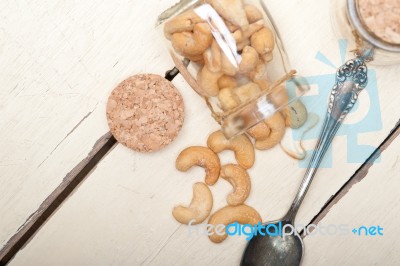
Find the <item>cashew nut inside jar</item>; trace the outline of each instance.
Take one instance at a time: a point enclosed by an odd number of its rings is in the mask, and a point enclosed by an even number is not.
[[[264,1],[254,0],[205,0],[201,1],[182,1],[159,16],[157,23],[165,38],[169,52],[176,66],[187,82],[206,102],[211,111],[211,115],[221,126],[222,131],[227,139],[245,132],[259,123],[271,117],[278,111],[284,113],[284,109],[291,103],[296,101],[308,88],[307,84],[296,75],[296,71],[290,68],[288,59],[279,35],[266,7]],[[282,97],[282,91],[276,88],[284,88],[285,96]]]

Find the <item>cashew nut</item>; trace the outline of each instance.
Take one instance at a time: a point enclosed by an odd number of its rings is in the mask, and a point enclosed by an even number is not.
[[[237,206],[227,206],[215,212],[209,219],[208,224],[212,224],[212,232],[209,236],[210,240],[215,243],[220,243],[226,239],[227,235],[225,231],[216,233],[215,230],[219,228],[216,226],[220,224],[227,225],[236,222],[240,224],[249,224],[253,225],[257,224],[262,221],[261,217],[257,211],[253,208],[245,204]]]
[[[191,202],[188,207],[181,206],[177,206],[173,209],[172,214],[177,221],[183,224],[189,224],[192,220],[192,224],[198,224],[202,222],[210,215],[213,204],[213,199],[212,194],[208,186],[203,183],[199,182],[194,184],[193,189],[193,197]]]
[[[172,34],[175,33],[179,32],[192,31],[196,23],[199,23],[203,21],[193,10],[189,10],[173,18],[165,23],[164,29],[164,33],[167,39],[170,39]]]
[[[232,88],[238,87],[237,86],[237,82],[235,78],[227,75],[223,75],[218,81],[218,85],[220,89],[229,87]]]
[[[250,82],[237,88],[235,90],[236,95],[237,95],[242,103],[246,102],[250,100],[258,94],[261,92],[260,88],[256,83]]]
[[[259,60],[257,65],[256,66],[254,70],[249,73],[249,77],[252,81],[253,80],[267,79],[267,65],[263,60]]]
[[[201,89],[195,78],[192,75],[187,68],[187,67],[182,61],[175,53],[171,51],[171,56],[175,64],[175,65],[188,84],[199,94],[202,96],[206,97],[207,95],[207,93]]]
[[[270,129],[270,134],[264,139],[257,139],[255,143],[255,148],[260,150],[264,150],[272,148],[280,142],[284,135],[286,127],[284,118],[280,112],[276,112],[273,116],[265,120],[265,122]]]
[[[172,45],[177,52],[183,55],[190,55],[190,56],[203,54],[206,49],[210,47],[213,39],[209,25],[206,23],[197,23],[194,27],[192,32],[178,32],[171,35],[171,41]]]
[[[242,73],[247,73],[253,71],[256,67],[259,61],[259,56],[257,52],[253,47],[249,46],[245,46],[242,52],[242,59],[239,65],[239,71]]]
[[[282,149],[290,156],[297,160],[301,160],[305,158],[307,154],[306,150],[302,147],[302,141],[305,134],[311,129],[318,124],[319,120],[319,116],[314,113],[310,113],[307,120],[304,125],[300,128],[295,130],[298,137],[299,135],[300,140],[296,141],[293,138],[294,130],[290,128],[286,130],[285,134],[280,143]]]
[[[182,53],[181,54],[182,56],[188,59],[193,62],[201,64],[204,62],[204,58],[202,57],[204,57],[202,54],[198,55],[190,55]]]
[[[239,29],[239,26],[233,24],[227,20],[224,20],[225,23],[227,27],[231,33],[237,31],[235,30]]]
[[[218,98],[221,104],[221,108],[226,111],[231,110],[238,106],[240,103],[240,101],[236,94],[234,94],[233,89],[228,87],[226,88],[224,88],[219,91]]]
[[[205,1],[208,2],[222,17],[230,22],[235,25],[245,29],[246,28],[248,27],[249,23],[246,16],[243,5],[242,0],[209,0]]]
[[[210,149],[216,153],[221,152],[225,150],[230,150],[234,151],[236,159],[239,165],[246,169],[250,168],[253,166],[255,159],[255,153],[254,148],[251,142],[247,136],[243,134],[234,137],[230,139],[226,139],[222,131],[216,131],[210,135],[207,141],[207,144]]]
[[[183,171],[185,172],[195,165],[205,168],[206,175],[205,178],[205,182],[207,185],[211,185],[215,184],[219,177],[220,171],[220,162],[219,158],[213,151],[208,148],[199,146],[193,146],[187,148],[181,152],[176,160],[176,167],[179,171]]]
[[[234,66],[230,61],[227,56],[223,53],[222,54],[222,72],[227,75],[229,76],[233,76],[237,73],[238,69],[238,66]]]
[[[283,106],[287,104],[288,102],[288,97],[285,86],[284,85],[280,85],[271,89],[270,93],[268,96],[268,97],[272,103],[274,103],[276,107]]]
[[[286,107],[286,125],[291,127],[292,128],[296,129],[301,127],[307,120],[307,110],[304,104],[299,100],[296,101],[291,103]]]
[[[267,53],[266,53],[262,55],[262,57],[265,62],[269,62],[272,61],[273,57],[273,55],[272,51]]]
[[[244,41],[239,42],[235,45],[237,45],[236,49],[237,47],[237,51],[242,51],[245,47],[250,45],[250,41],[247,37],[247,39],[242,40]]]
[[[255,22],[251,24],[250,24],[248,28],[244,30],[240,29],[236,30],[233,34],[234,37],[237,37],[234,39],[238,42],[241,42],[247,39],[248,39],[254,34],[260,30],[264,27],[264,22],[263,20],[259,20]]]
[[[253,82],[257,84],[263,92],[264,91],[265,91],[269,89],[270,87],[270,82],[266,79],[254,79]]]
[[[264,91],[269,89],[270,88],[270,84],[267,73],[267,65],[265,61],[263,60],[259,60],[259,62],[253,71],[251,71],[248,75],[250,79],[254,82]]]
[[[233,187],[234,191],[228,195],[227,199],[227,203],[232,206],[243,204],[249,195],[251,187],[250,178],[246,170],[241,167],[241,166],[233,164],[229,164],[221,167],[221,177],[229,182]]]
[[[238,43],[244,40],[245,38],[243,36],[243,31],[239,29],[238,29],[236,30],[232,33],[232,35],[233,37],[237,43]]]
[[[274,45],[275,45],[273,32],[269,28],[265,27],[263,27],[263,28],[255,33],[251,36],[251,44],[253,48],[255,48],[258,53],[262,55],[269,53],[274,49]]]
[[[252,5],[245,5],[245,11],[247,18],[249,22],[249,23],[253,23],[259,20],[263,19],[263,15],[262,14],[258,8]]]
[[[203,55],[204,55],[204,60],[205,64],[210,71],[213,72],[220,72],[222,67],[222,64],[221,51],[218,44],[214,39],[211,46],[211,47],[206,50]]]
[[[259,122],[259,123],[247,130],[247,133],[253,138],[257,140],[261,140],[267,138],[269,135],[271,131],[270,129],[264,121]]]
[[[217,96],[219,91],[218,82],[219,78],[224,74],[221,72],[213,72],[208,69],[206,65],[198,72],[197,79],[198,83],[201,89],[206,92],[207,96],[210,97]]]

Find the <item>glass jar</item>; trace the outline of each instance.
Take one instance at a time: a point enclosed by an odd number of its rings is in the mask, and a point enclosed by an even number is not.
[[[400,0],[331,0],[331,14],[332,22],[335,34],[340,38],[344,38],[348,40],[352,48],[360,54],[366,49],[373,48],[374,55],[371,64],[380,65],[390,65],[400,63]]]
[[[295,101],[308,89],[307,84],[296,76],[296,71],[291,69],[283,46],[269,13],[263,1],[257,0],[207,0],[203,1],[183,0],[159,16],[157,23],[168,41],[168,48],[174,63],[190,86],[201,96],[205,99],[216,121],[220,124],[225,136],[229,138],[244,132],[264,120],[270,117],[277,111],[283,111],[291,103]]]

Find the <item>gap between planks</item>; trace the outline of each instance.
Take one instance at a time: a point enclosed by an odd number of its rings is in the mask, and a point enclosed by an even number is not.
[[[26,245],[44,224],[56,211],[60,206],[72,193],[85,178],[94,170],[97,165],[115,146],[118,143],[109,131],[97,141],[88,156],[68,173],[61,184],[51,193],[34,213],[30,215],[26,221],[10,239],[0,252],[0,265],[6,265],[18,252],[22,248]],[[335,205],[349,190],[353,185],[361,181],[367,174],[369,169],[375,160],[391,143],[400,133],[400,120],[389,135],[364,163],[360,167],[355,173],[325,205],[321,210],[312,220],[309,224],[316,224],[323,219],[333,205]],[[165,78],[171,81],[180,73],[175,67],[165,73]]]
[[[18,251],[26,245],[44,224],[57,210],[60,206],[95,168],[100,161],[114,148],[117,143],[116,139],[112,135],[110,131],[97,140],[87,157],[71,170],[65,177],[62,182],[43,202],[36,211],[29,216],[23,225],[21,225],[15,234],[11,237],[0,251],[0,265],[5,265],[16,255]],[[165,78],[171,82],[180,72],[175,67],[165,73]],[[89,112],[76,127],[90,114]]]
[[[349,191],[352,187],[364,179],[367,175],[370,168],[374,163],[377,158],[387,149],[394,140],[394,139],[400,135],[400,119],[386,138],[379,146],[368,158],[345,184],[331,197],[321,209],[319,213],[311,220],[308,226],[312,224],[316,225],[328,214],[332,207],[342,199]],[[304,239],[307,235],[303,235],[303,232],[299,232]]]

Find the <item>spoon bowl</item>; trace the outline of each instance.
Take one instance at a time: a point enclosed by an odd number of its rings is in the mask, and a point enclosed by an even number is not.
[[[267,228],[263,233],[264,235],[259,234],[253,237],[249,242],[242,258],[241,265],[243,266],[268,265],[266,266],[286,265],[295,266],[300,265],[301,259],[302,259],[304,246],[301,238],[296,231],[293,226],[287,227],[293,224],[289,221],[275,221],[263,225]]]

